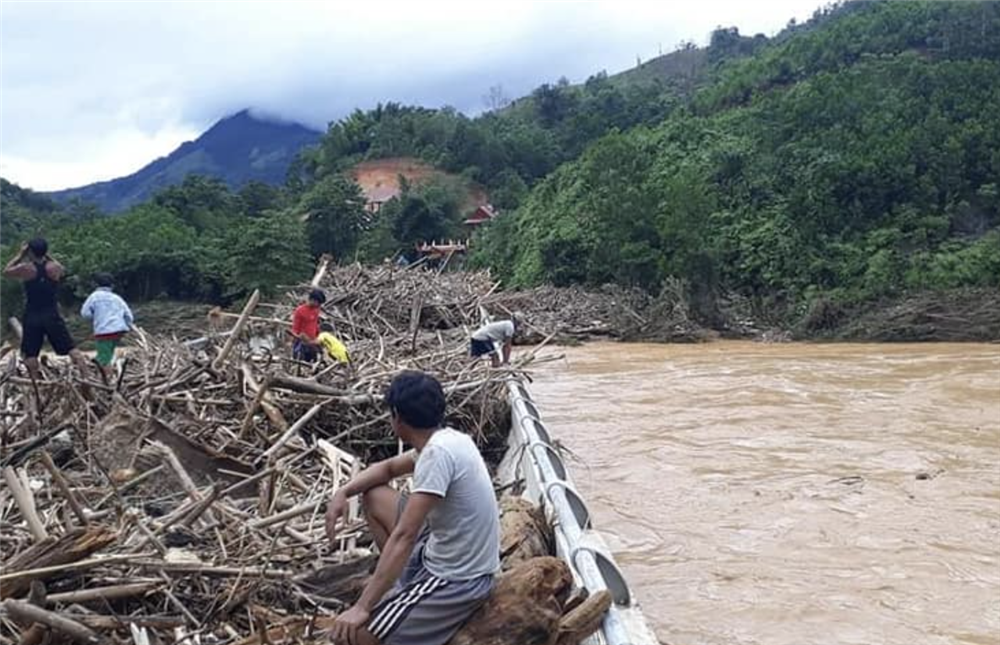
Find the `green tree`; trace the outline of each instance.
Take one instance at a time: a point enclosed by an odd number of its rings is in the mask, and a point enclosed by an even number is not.
[[[238,195],[242,203],[242,209],[244,214],[249,217],[258,217],[268,211],[279,210],[285,206],[283,192],[278,188],[256,180],[247,182],[239,191]]]
[[[225,183],[218,179],[196,175],[188,175],[182,183],[165,189],[154,196],[152,200],[153,204],[172,211],[183,221],[199,231],[222,228],[230,220],[242,211],[242,206],[239,199],[228,188]]]
[[[296,284],[308,278],[310,270],[309,249],[305,228],[295,215],[283,213],[273,213],[259,217],[245,220],[228,232],[221,240],[225,250],[225,279],[228,295],[240,295],[259,289],[266,294],[273,294],[280,284]]]
[[[310,251],[315,258],[325,253],[330,253],[339,261],[353,258],[359,240],[364,229],[368,226],[369,216],[364,209],[364,197],[359,186],[351,179],[339,174],[324,177],[308,190],[302,197],[295,211],[307,221],[307,232]]]

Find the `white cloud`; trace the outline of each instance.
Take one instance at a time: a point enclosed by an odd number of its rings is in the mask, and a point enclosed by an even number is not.
[[[357,106],[368,107],[379,101],[393,100],[478,110],[487,88],[500,82],[513,97],[564,75],[576,82],[599,70],[619,71],[688,39],[703,44],[713,27],[735,25],[744,33],[775,33],[792,17],[803,21],[820,3],[815,0],[782,0],[763,3],[724,0],[677,4],[616,0],[609,2],[453,1],[279,2],[32,2],[5,0],[0,6],[0,167],[6,178],[36,189],[53,189],[129,174],[221,117],[250,106],[321,127]]]
[[[56,160],[46,159],[42,160],[6,153],[0,156],[0,175],[37,190],[53,190],[112,179],[132,173],[157,158],[168,154],[181,144],[198,136],[197,130],[176,125],[167,125],[150,133],[138,128],[116,127],[103,138],[71,139],[68,147],[80,151],[77,157],[61,156]],[[56,148],[66,143],[62,141],[46,141],[40,138],[37,145],[42,148]],[[34,183],[20,182],[21,177],[37,177]]]

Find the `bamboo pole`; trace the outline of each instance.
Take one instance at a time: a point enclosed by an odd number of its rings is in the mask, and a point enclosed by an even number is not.
[[[319,499],[298,505],[286,511],[250,522],[248,527],[256,529],[262,528],[313,512],[316,508],[325,503],[325,500]]]
[[[268,460],[299,432],[320,410],[329,400],[318,402],[304,414],[268,449],[261,455],[261,460]]]
[[[12,618],[30,623],[41,623],[55,630],[68,635],[80,642],[96,644],[102,642],[97,633],[82,624],[53,612],[30,604],[26,602],[7,599],[2,606]]]
[[[17,345],[20,345],[23,337],[23,328],[19,320],[16,317],[12,316],[8,320],[8,324],[16,339]]]
[[[247,319],[255,308],[260,298],[260,292],[256,288],[245,305],[239,318],[233,328],[217,358],[212,362],[212,368],[219,371],[234,347],[237,340],[247,323]]]
[[[53,480],[81,525],[86,526],[89,522],[81,506],[69,486],[63,474],[55,464],[50,454],[46,451],[42,451],[40,454],[43,465],[50,474]]]
[[[142,595],[162,585],[158,582],[139,582],[114,585],[78,590],[48,595],[46,600],[48,604],[67,604],[82,603],[97,600],[110,600],[133,597]]]
[[[3,476],[20,511],[22,516],[26,522],[30,531],[37,542],[45,540],[48,535],[37,513],[34,498],[29,486],[25,484],[26,476],[22,478],[20,473],[12,467],[8,466],[3,469]]]
[[[196,504],[203,501],[202,495],[199,491],[197,486],[192,478],[178,458],[176,454],[169,446],[157,441],[152,441],[151,444],[155,451],[160,454],[176,475],[183,489]],[[203,510],[209,521],[215,522],[214,516],[208,508]]]
[[[242,363],[241,369],[246,383],[250,390],[255,392],[255,401],[257,398],[256,393],[260,396],[258,403],[274,426],[279,430],[283,431],[288,428],[288,423],[281,412],[275,404],[270,392],[271,384],[271,376],[265,378],[264,384],[259,384],[254,376],[251,367],[246,363]],[[240,436],[244,436],[244,430],[242,426]]]
[[[333,259],[330,254],[322,254],[315,273],[310,283],[310,288],[318,288],[327,271],[330,264]]]

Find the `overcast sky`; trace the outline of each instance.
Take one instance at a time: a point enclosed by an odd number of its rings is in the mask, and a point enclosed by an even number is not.
[[[285,2],[60,2],[0,0],[0,175],[36,191],[64,188],[127,175],[199,134],[222,117],[248,107],[321,129],[352,109],[390,100],[432,106],[452,105],[469,114],[482,111],[487,90],[498,83],[512,99],[563,75],[575,83],[602,69],[614,74],[675,47],[684,40],[704,45],[713,27],[737,26],[743,34],[775,34],[792,18],[804,21],[823,3],[817,0],[703,0],[679,3],[623,0],[597,1],[452,0]]]

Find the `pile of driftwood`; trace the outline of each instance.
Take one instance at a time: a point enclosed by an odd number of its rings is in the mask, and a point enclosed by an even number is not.
[[[498,461],[504,448],[509,417],[504,380],[533,359],[526,355],[516,367],[496,370],[467,358],[466,340],[496,286],[486,274],[439,274],[428,270],[329,268],[323,262],[311,284],[294,288],[288,301],[269,305],[253,294],[239,313],[213,312],[206,337],[186,342],[134,333],[115,371],[77,374],[67,361],[48,360],[42,380],[32,381],[9,352],[0,363],[0,463],[4,480],[0,490],[0,600],[0,643],[40,643],[64,640],[202,644],[281,640],[267,636],[275,626],[310,625],[294,637],[320,636],[313,628],[356,599],[376,559],[357,507],[333,545],[325,536],[323,514],[329,495],[366,464],[404,449],[390,432],[381,397],[391,377],[403,369],[419,369],[436,375],[446,388],[450,424],[474,436],[489,461]],[[351,365],[292,361],[285,329],[295,302],[316,285],[328,292],[325,313],[351,351]],[[549,605],[551,643],[557,642],[563,612],[577,625],[563,584]],[[508,531],[507,541],[538,543],[542,538]],[[603,599],[592,599],[586,611],[594,613]],[[489,613],[478,624],[498,620]]]
[[[640,289],[609,285],[596,289],[586,289],[579,286],[557,287],[546,285],[527,290],[498,292],[484,299],[484,303],[493,310],[509,312],[519,311],[524,314],[526,330],[522,342],[535,343],[551,337],[556,344],[598,338],[638,341],[643,340],[674,342],[688,342],[705,340],[709,335],[694,319],[690,311],[684,286],[680,281],[669,279],[662,284],[659,294],[653,295]]]

